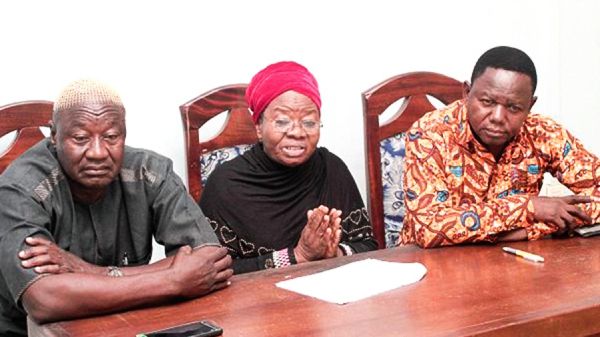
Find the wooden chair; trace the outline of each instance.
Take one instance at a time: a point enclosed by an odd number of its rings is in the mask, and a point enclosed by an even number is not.
[[[448,104],[462,97],[462,83],[456,80],[437,73],[427,72],[413,72],[395,76],[376,85],[362,94],[365,131],[366,161],[366,169],[368,173],[367,190],[368,206],[374,233],[381,249],[386,246],[386,227],[384,221],[384,194],[382,178],[382,164],[381,151],[382,141],[408,130],[413,123],[427,112],[436,110],[426,95],[434,97],[443,103]],[[379,117],[391,104],[405,98],[400,108],[391,119],[380,126]],[[403,142],[403,137],[399,135],[398,139]],[[388,240],[388,247],[394,244]],[[403,207],[403,200],[398,201]]]
[[[16,131],[15,137],[6,150],[0,154],[0,173],[2,173],[11,162],[25,151],[45,137],[39,127],[50,127],[50,121],[52,117],[53,103],[48,101],[26,101],[11,104],[0,107],[0,138],[11,132]]]
[[[253,122],[244,97],[247,84],[236,84],[220,87],[205,93],[180,106],[180,110],[183,123],[186,153],[188,188],[190,193],[197,203],[200,199],[203,187],[201,171],[201,160],[209,154],[220,149],[243,145],[255,144],[258,140]],[[214,117],[226,111],[227,117],[224,125],[217,135],[209,140],[200,143],[199,134],[199,129],[207,122]]]

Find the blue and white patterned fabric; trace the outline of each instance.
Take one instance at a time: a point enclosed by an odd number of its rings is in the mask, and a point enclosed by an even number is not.
[[[231,147],[224,148],[203,154],[200,158],[200,166],[201,180],[202,186],[205,186],[207,180],[210,174],[220,165],[225,162],[233,159],[238,156],[242,154],[253,147],[253,144],[244,144]]]
[[[386,247],[393,247],[397,245],[399,234],[402,228],[405,214],[404,195],[402,181],[403,167],[403,163],[405,156],[405,146],[404,133],[400,133],[392,137],[382,140],[380,144],[383,197],[384,220]]]

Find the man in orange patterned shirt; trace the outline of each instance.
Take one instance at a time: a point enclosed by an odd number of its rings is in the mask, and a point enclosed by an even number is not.
[[[496,47],[483,54],[476,63],[471,80],[464,83],[464,98],[441,109],[428,113],[415,123],[406,135],[406,155],[404,169],[404,183],[406,214],[400,240],[402,244],[415,243],[424,248],[482,241],[487,242],[536,239],[548,234],[565,235],[573,228],[599,221],[600,209],[596,197],[600,196],[600,163],[595,155],[587,151],[580,142],[561,126],[549,118],[529,113],[537,98],[534,94],[537,82],[535,67],[531,59],[522,51],[509,47]],[[564,197],[538,197],[544,172],[549,172],[577,195]]]

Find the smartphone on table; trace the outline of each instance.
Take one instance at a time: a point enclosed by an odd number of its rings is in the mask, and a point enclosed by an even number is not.
[[[205,321],[196,322],[187,324],[169,328],[152,332],[141,334],[136,335],[136,337],[203,337],[218,336],[222,335],[223,331],[220,327],[211,322]]]

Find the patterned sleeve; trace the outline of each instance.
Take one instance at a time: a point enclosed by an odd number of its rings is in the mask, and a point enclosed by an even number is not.
[[[564,185],[576,194],[600,197],[600,163],[597,156],[586,150],[581,142],[559,124],[548,119],[543,122],[544,131],[549,133],[548,138],[550,142],[551,148],[545,151],[550,152],[551,156],[550,169],[550,173],[554,176]],[[596,201],[592,203],[581,205],[582,209],[596,222],[600,222],[600,206]]]
[[[467,197],[450,195],[446,176],[444,158],[449,157],[445,152],[447,147],[443,136],[432,134],[427,135],[421,130],[413,130],[406,135],[406,156],[404,164],[404,196],[406,207],[406,215],[401,239],[404,244],[413,242],[425,248],[471,242],[485,241],[493,242],[499,233],[533,225],[533,206],[528,195],[513,195],[483,202],[476,202]],[[467,177],[464,184],[471,183]]]
[[[536,240],[541,238],[549,234],[556,232],[557,229],[542,222],[536,222],[531,226],[525,228],[527,235],[527,239],[530,240]]]

